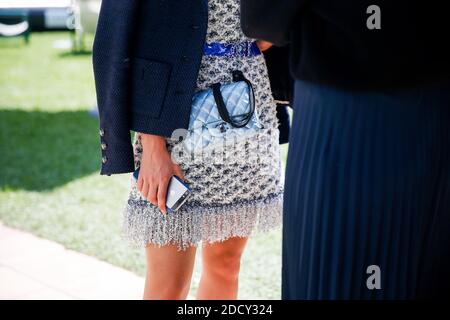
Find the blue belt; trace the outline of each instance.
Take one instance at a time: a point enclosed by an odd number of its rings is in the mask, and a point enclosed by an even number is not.
[[[244,42],[227,44],[229,43],[218,43],[220,42],[206,43],[204,45],[204,55],[217,56],[232,56],[249,57],[256,56],[261,54],[261,52],[255,41],[251,42],[248,41]]]

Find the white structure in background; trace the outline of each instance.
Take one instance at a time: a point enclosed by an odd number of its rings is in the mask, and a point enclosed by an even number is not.
[[[13,25],[9,25],[1,23],[0,24],[0,35],[8,37],[12,36],[16,36],[24,33],[28,30],[29,26],[29,25],[28,21],[23,21],[19,23]]]
[[[69,6],[71,1],[72,0],[1,0],[0,2],[2,7],[19,8],[40,8],[53,7],[58,8],[56,7],[64,8]]]
[[[0,23],[0,36],[7,37],[17,36],[22,35],[29,31],[29,25],[28,21],[23,21],[12,25]],[[28,42],[28,38],[24,38],[27,40]]]
[[[72,7],[74,12],[75,20],[75,26],[76,34],[74,46],[75,50],[84,50],[84,35],[87,33],[95,34],[101,4],[101,0],[72,0]]]
[[[0,9],[21,9],[33,12],[33,16],[36,20],[36,16],[42,17],[42,22],[39,23],[38,29],[73,29],[74,24],[72,14],[72,0],[0,0]],[[25,24],[21,24],[21,28],[25,28]],[[11,31],[15,33],[15,30]]]

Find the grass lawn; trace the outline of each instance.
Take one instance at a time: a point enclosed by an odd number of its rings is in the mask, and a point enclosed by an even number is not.
[[[100,155],[97,119],[92,117],[87,112],[95,106],[95,93],[90,54],[72,54],[69,49],[58,49],[57,44],[70,39],[69,33],[34,33],[28,46],[24,45],[21,39],[0,39],[0,220],[7,225],[32,232],[37,235],[60,243],[71,249],[87,254],[144,275],[145,265],[143,250],[130,248],[121,238],[121,211],[127,197],[129,181],[129,175],[118,175],[102,178],[98,173],[100,165]],[[240,299],[280,299],[281,255],[281,231],[277,230],[267,234],[257,234],[250,241],[244,257],[240,282]],[[198,254],[192,287],[194,295],[198,284],[201,265]],[[285,157],[287,147],[282,147]]]

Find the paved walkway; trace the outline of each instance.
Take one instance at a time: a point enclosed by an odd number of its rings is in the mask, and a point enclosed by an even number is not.
[[[28,233],[7,227],[0,223],[0,299],[117,299],[142,299],[144,279],[130,272],[101,261],[95,258],[70,250],[65,249],[62,245],[34,236]]]

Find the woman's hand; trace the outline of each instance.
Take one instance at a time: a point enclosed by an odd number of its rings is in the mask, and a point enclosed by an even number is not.
[[[167,213],[166,204],[166,195],[170,180],[173,175],[176,175],[184,180],[184,177],[181,168],[173,162],[169,153],[166,147],[166,142],[164,137],[146,134],[142,134],[141,138],[143,149],[139,176],[137,183],[137,187],[143,197],[159,208],[163,213]]]
[[[260,50],[262,52],[267,50],[273,46],[273,44],[269,42],[261,40],[258,40],[256,43]]]

